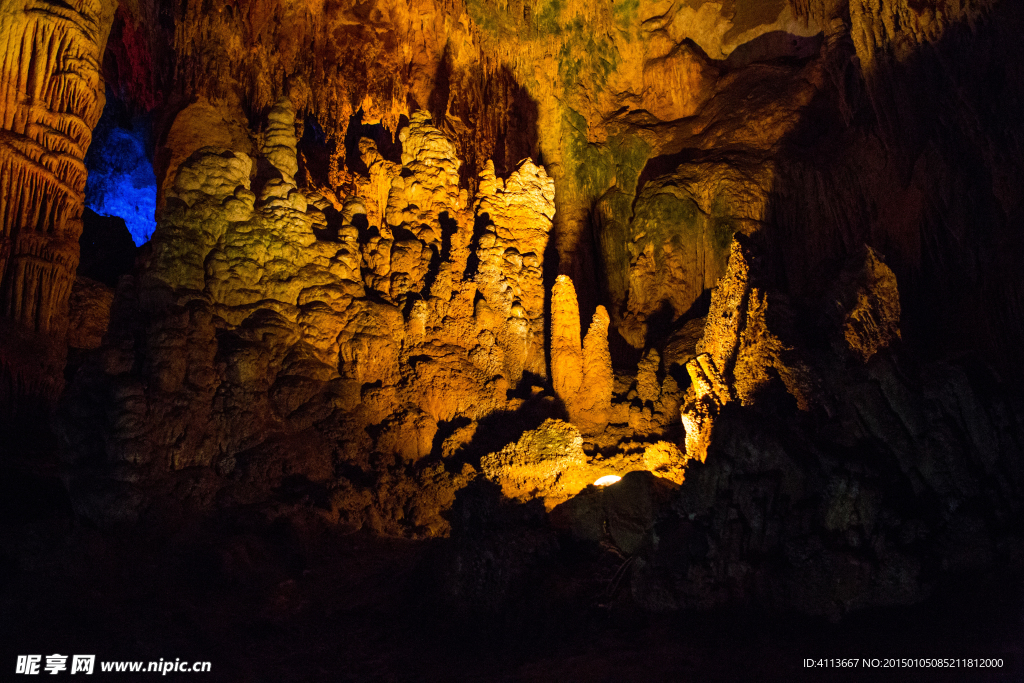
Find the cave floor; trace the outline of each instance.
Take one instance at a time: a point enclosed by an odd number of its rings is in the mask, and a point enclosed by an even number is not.
[[[609,601],[603,591],[617,559],[562,550],[544,586],[526,586],[521,598],[496,611],[459,608],[440,588],[439,564],[449,540],[413,541],[375,538],[364,532],[346,533],[294,515],[267,522],[265,511],[237,510],[213,519],[164,516],[123,528],[98,528],[70,514],[56,479],[7,470],[0,498],[0,649],[7,668],[18,654],[96,654],[99,660],[200,660],[213,662],[207,680],[242,681],[700,681],[884,680],[903,681],[1024,681],[1024,584],[1019,576],[965,577],[924,604],[854,614],[837,624],[816,618],[751,612],[647,614],[632,606],[626,589]],[[1003,657],[1003,670],[924,670],[804,669],[803,658],[966,657]]]

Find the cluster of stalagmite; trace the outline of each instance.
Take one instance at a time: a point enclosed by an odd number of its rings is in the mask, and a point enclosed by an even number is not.
[[[581,345],[580,311],[574,286],[569,276],[558,276],[552,291],[551,318],[551,370],[554,390],[564,404],[570,419],[586,433],[600,433],[609,423],[613,385],[613,375],[608,343],[609,316],[603,306],[598,306],[586,336]]]
[[[526,160],[505,182],[485,170],[475,221],[457,181],[459,164],[450,141],[420,113],[402,131],[403,165],[377,158],[372,144],[361,145],[371,176],[356,187],[366,192],[331,198],[343,208],[327,221],[332,201],[296,185],[295,113],[286,99],[272,108],[257,159],[238,149],[202,147],[183,160],[168,188],[149,256],[138,275],[123,281],[105,344],[81,374],[75,392],[102,392],[114,403],[100,416],[84,400],[76,402],[69,432],[76,452],[88,452],[93,435],[105,433],[103,449],[112,460],[141,467],[176,470],[198,465],[245,480],[297,474],[339,486],[324,457],[368,469],[381,457],[408,466],[436,450],[435,438],[443,425],[475,421],[515,404],[506,394],[521,382],[545,378],[543,256],[554,210],[552,185],[543,169]],[[411,484],[400,496],[422,496],[455,484],[443,468],[424,491]],[[287,445],[291,439],[332,445],[314,454]],[[288,465],[269,473],[251,460],[270,457]],[[431,528],[441,504],[432,502],[421,526]],[[446,452],[458,451],[457,435]],[[139,330],[140,313],[150,321]]]
[[[632,378],[615,380],[608,344],[610,316],[598,305],[584,339],[575,289],[568,276],[559,276],[551,292],[550,375],[555,397],[545,391],[548,375],[543,260],[554,213],[554,185],[543,168],[526,159],[504,180],[487,164],[481,173],[473,205],[459,186],[459,164],[452,142],[420,112],[400,132],[402,163],[385,160],[369,139],[359,145],[368,173],[328,197],[297,185],[295,112],[286,98],[270,110],[265,132],[250,146],[198,148],[182,160],[168,184],[149,254],[135,274],[122,279],[103,343],[78,374],[65,420],[70,452],[109,459],[122,468],[168,473],[198,467],[256,491],[279,486],[285,477],[302,477],[333,492],[331,513],[397,533],[441,534],[446,524],[439,515],[467,481],[480,473],[502,485],[510,497],[540,497],[550,508],[606,475],[647,469],[675,482],[682,481],[685,456],[674,445],[654,438],[678,411],[678,391],[670,377],[661,380],[658,354],[648,354],[633,392]],[[502,447],[489,433],[495,414],[565,416]],[[581,451],[581,434],[604,444],[602,453]],[[481,473],[462,459],[467,448],[482,454]],[[364,473],[358,485],[335,468]],[[82,348],[97,346],[94,334]]]

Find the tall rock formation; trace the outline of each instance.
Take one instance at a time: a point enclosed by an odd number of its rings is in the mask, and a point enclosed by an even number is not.
[[[601,433],[609,421],[613,383],[611,359],[608,349],[608,336],[609,317],[603,306],[598,306],[585,339],[581,342],[580,314],[574,285],[568,276],[562,275],[557,278],[551,294],[551,360],[553,385],[555,392],[562,401],[570,418],[586,434]]]
[[[67,322],[67,306],[78,260],[86,177],[84,158],[105,102],[100,67],[116,4],[111,0],[15,0],[0,8],[0,314],[4,331],[0,344],[0,402],[18,401],[17,394],[30,393],[54,399],[62,384],[63,345]],[[11,359],[20,343],[35,346],[42,363]]]

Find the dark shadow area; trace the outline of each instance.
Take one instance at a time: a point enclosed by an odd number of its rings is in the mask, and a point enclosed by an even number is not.
[[[477,65],[464,72],[454,71],[450,52],[447,47],[435,75],[434,88],[429,97],[427,107],[435,126],[444,131],[454,140],[458,156],[462,163],[460,170],[460,185],[475,190],[477,176],[488,160],[492,160],[497,177],[506,178],[517,168],[520,161],[527,158],[537,159],[539,154],[537,127],[539,117],[537,104],[516,78],[511,68],[505,63],[487,70]]]
[[[741,68],[752,63],[777,60],[790,60],[799,62],[819,55],[823,40],[823,34],[805,37],[779,30],[765,33],[735,48],[724,61],[724,65],[730,69]]]
[[[794,296],[816,299],[844,263],[866,243],[878,251],[897,276],[902,309],[901,328],[908,350],[924,359],[939,360],[980,353],[1010,378],[1024,378],[1024,363],[1019,350],[1024,342],[1024,245],[1020,193],[1007,194],[1003,179],[1024,174],[1024,63],[1017,45],[1024,21],[1019,3],[999,2],[989,16],[973,25],[959,23],[948,26],[941,38],[897,59],[880,52],[866,81],[852,61],[853,43],[837,46],[827,66],[832,84],[812,100],[800,125],[784,139],[768,217],[774,236],[768,250],[779,282]]]
[[[584,541],[551,522],[540,504],[509,501],[495,484],[480,480],[459,492],[448,515],[453,531],[448,539],[414,542],[340,531],[305,513],[271,518],[254,509],[225,510],[203,518],[179,510],[172,523],[145,517],[135,528],[112,532],[64,514],[27,530],[0,518],[0,603],[7,618],[0,622],[0,655],[11,661],[19,654],[38,652],[43,641],[52,652],[95,653],[98,661],[155,661],[169,656],[212,663],[209,681],[288,683],[321,679],[366,683],[374,681],[753,681],[1016,681],[1024,671],[1024,598],[1019,575],[965,575],[940,585],[935,597],[918,605],[865,610],[839,623],[784,611],[728,608],[711,612],[690,608],[659,615],[639,606],[631,595],[648,571],[644,552],[628,555],[606,544]],[[969,657],[1001,660],[999,668],[883,668],[885,658]],[[676,553],[703,554],[696,527],[657,522],[659,542]],[[859,667],[806,667],[805,659],[857,657]],[[288,480],[285,496],[307,497],[300,482]],[[49,539],[49,549],[28,542],[32,537]]]
[[[323,211],[327,224],[325,228],[313,227],[313,232],[318,241],[339,242],[339,229],[344,225],[344,219],[340,211],[331,206],[326,206]]]
[[[303,132],[297,143],[297,153],[299,164],[299,176],[306,175],[312,180],[315,186],[331,187],[330,176],[331,160],[336,151],[337,143],[333,138],[329,139],[315,115],[311,112],[306,114],[303,123]]]
[[[440,252],[434,245],[430,246],[432,254],[424,280],[424,284],[421,295],[426,298],[430,293],[433,285],[440,271],[441,265],[448,262],[450,256],[452,236],[458,231],[458,223],[446,212],[442,212],[439,216],[439,222],[441,229],[441,241]]]
[[[480,239],[489,229],[493,224],[488,213],[482,213],[475,216],[474,222],[473,233],[470,244],[470,251],[467,261],[466,269],[462,275],[463,280],[470,280],[474,278],[477,272],[479,265],[479,258],[477,254]]]
[[[392,132],[382,124],[369,124],[363,123],[363,113],[361,109],[350,118],[344,141],[346,167],[352,173],[368,177],[369,172],[361,157],[359,146],[359,141],[364,138],[372,140],[376,145],[378,151],[385,160],[401,165],[402,146],[396,131]],[[403,116],[399,122],[398,130],[408,125],[408,120]]]
[[[77,275],[98,281],[109,287],[116,287],[120,277],[132,271],[138,250],[122,218],[115,216],[102,216],[87,207],[83,215],[83,231],[79,240],[80,256]]]
[[[497,452],[507,445],[517,442],[524,433],[537,428],[548,418],[566,419],[565,409],[560,400],[545,394],[532,395],[518,410],[495,411],[478,420],[476,429],[471,440],[457,449],[446,466],[458,470],[463,463],[468,463],[479,471],[481,458],[488,454]]]
[[[549,293],[553,290],[554,285],[560,272],[560,257],[558,249],[558,235],[556,230],[553,226],[548,237],[548,241],[543,256],[543,275],[544,291],[549,294],[544,297],[544,309],[543,314],[545,339],[551,340],[551,297]],[[551,354],[550,341],[544,347],[546,369],[551,367]],[[550,378],[548,386],[550,386]]]

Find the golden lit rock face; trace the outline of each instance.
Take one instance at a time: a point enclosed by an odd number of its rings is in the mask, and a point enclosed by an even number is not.
[[[20,327],[26,334],[37,334],[36,345],[54,345],[54,351],[40,355],[62,358],[68,303],[78,263],[86,174],[84,158],[105,100],[99,66],[116,5],[111,1],[75,0],[71,3],[25,0],[5,3],[0,12],[0,314]],[[63,382],[58,362],[12,367],[0,342],[0,367],[17,378],[15,385],[49,399],[55,398]]]
[[[483,475],[500,486],[505,496],[522,502],[540,499],[549,511],[591,486],[613,485],[629,472],[650,472],[660,479],[679,484],[684,481],[687,458],[674,443],[663,441],[648,444],[624,442],[617,453],[609,457],[587,455],[582,448],[583,440],[580,430],[573,424],[550,418],[535,429],[527,431],[514,443],[509,444],[499,451],[484,456],[481,461]]]
[[[500,451],[484,457],[480,462],[484,475],[498,483],[507,497],[525,501],[541,498],[549,508],[582,490],[589,482],[584,482],[581,473],[587,463],[582,447],[583,440],[578,429],[570,424],[557,420],[548,420],[538,428],[527,432],[514,444],[510,444]]]
[[[683,409],[682,417],[686,432],[687,456],[704,461],[706,457],[714,420],[723,406],[733,400],[745,405],[752,405],[777,377],[801,410],[809,410],[815,395],[815,381],[797,349],[781,340],[773,328],[777,325],[785,327],[788,320],[785,301],[774,300],[764,291],[751,285],[751,250],[739,238],[732,243],[728,270],[713,295],[703,337],[697,346],[697,357],[687,362],[686,367],[692,383],[693,397]]]
[[[0,15],[0,86],[4,91],[0,112],[3,134],[0,144],[0,270],[4,315],[35,331],[63,333],[65,309],[77,264],[86,177],[84,157],[105,102],[99,69],[107,35],[113,16],[114,3],[87,0],[71,3],[27,0],[6,4]]]

